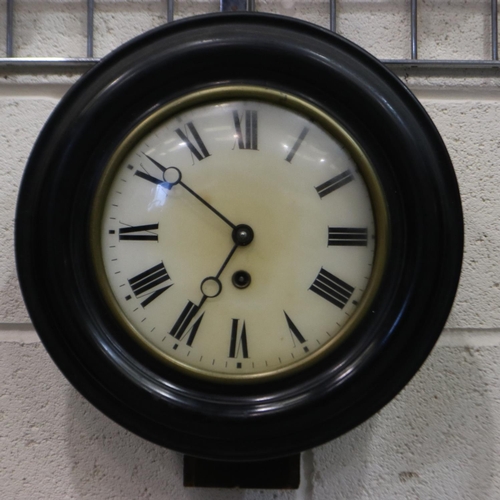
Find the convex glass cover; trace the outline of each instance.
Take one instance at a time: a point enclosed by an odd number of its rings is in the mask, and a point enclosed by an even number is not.
[[[381,277],[387,236],[385,207],[382,192],[367,157],[341,125],[312,105],[290,95],[258,87],[242,86],[213,89],[192,94],[160,109],[139,124],[123,142],[109,164],[98,191],[94,211],[94,254],[101,286],[116,316],[133,337],[162,360],[197,375],[227,381],[265,379],[303,367],[336,346],[365,314]]]

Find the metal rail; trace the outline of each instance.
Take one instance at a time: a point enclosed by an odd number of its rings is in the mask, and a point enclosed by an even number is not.
[[[87,58],[93,58],[93,45],[94,23],[94,0],[87,0]]]
[[[498,23],[497,4],[497,0],[491,0],[491,36],[492,58],[494,60],[498,60]]]
[[[337,5],[336,0],[330,0],[330,30],[335,33],[336,33],[337,29]]]
[[[94,0],[87,0],[87,56],[82,58],[46,57],[15,57],[14,32],[14,0],[6,0],[6,36],[5,57],[0,57],[0,72],[83,73],[96,64],[100,59],[94,57]],[[391,59],[381,61],[396,72],[427,71],[434,71],[451,72],[459,70],[468,70],[476,72],[485,72],[497,74],[500,69],[500,63],[498,53],[498,0],[491,0],[491,59],[471,60],[424,60],[418,58],[418,35],[417,0],[408,0],[410,11],[410,59]],[[255,0],[220,0],[220,11],[255,11]],[[329,0],[330,14],[330,28],[332,32],[337,32],[337,0]],[[166,19],[168,23],[174,20],[174,6],[175,0],[166,0]]]
[[[13,57],[13,34],[14,12],[14,0],[7,0],[6,9],[6,17],[7,27],[6,31],[7,35],[6,42],[6,57]]]
[[[412,0],[410,5],[411,9],[411,59],[416,60],[418,56],[417,39],[417,0]]]

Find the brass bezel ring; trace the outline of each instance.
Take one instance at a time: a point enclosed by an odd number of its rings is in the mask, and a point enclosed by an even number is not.
[[[296,96],[278,90],[252,85],[227,85],[206,89],[191,93],[168,103],[152,113],[130,132],[117,148],[107,164],[96,191],[91,213],[90,228],[90,240],[92,257],[97,281],[107,304],[123,329],[140,345],[147,351],[170,366],[190,375],[214,382],[235,383],[249,383],[262,382],[289,375],[312,365],[329,353],[350,335],[369,311],[382,279],[385,270],[390,239],[388,210],[383,190],[373,166],[360,146],[342,125],[317,107]],[[170,356],[147,341],[136,329],[123,313],[108,283],[101,252],[101,226],[105,200],[117,169],[125,157],[138,141],[160,123],[187,109],[212,103],[233,101],[235,100],[254,100],[266,102],[292,110],[313,121],[346,147],[360,171],[368,190],[374,214],[376,233],[375,253],[372,273],[365,291],[354,313],[332,340],[306,357],[282,368],[255,374],[228,374],[212,372],[191,366]]]

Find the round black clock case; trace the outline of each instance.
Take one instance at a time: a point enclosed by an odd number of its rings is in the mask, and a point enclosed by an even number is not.
[[[391,400],[417,371],[436,342],[451,308],[460,275],[463,241],[463,224],[458,186],[450,159],[435,126],[411,92],[375,58],[342,37],[310,24],[279,16],[256,14],[218,14],[177,21],[144,34],[116,50],[85,75],[66,94],[43,128],[30,156],[20,190],[16,220],[16,255],[20,284],[32,321],[50,355],[70,382],[96,407],[127,429],[158,444],[192,455],[216,459],[255,460],[287,455],[322,444],[357,426]],[[346,341],[315,364],[295,373],[263,383],[227,384],[189,376],[150,355],[125,333],[106,305],[96,279],[89,242],[89,218],[99,179],[114,150],[134,127],[161,106],[190,93],[219,86],[243,84],[271,88],[295,95],[333,117],[353,136],[373,165],[384,193],[389,218],[388,257],[382,281],[370,310]]]

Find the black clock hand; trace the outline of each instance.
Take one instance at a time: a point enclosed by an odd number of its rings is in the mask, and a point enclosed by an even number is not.
[[[235,243],[230,252],[226,258],[224,262],[215,277],[217,279],[218,279],[227,265],[231,258],[235,252],[239,245],[238,243]]]
[[[219,279],[221,274],[240,244],[235,243],[218,272],[216,276],[211,276],[206,278],[201,282],[200,289],[203,296],[198,305],[188,300],[188,303],[177,320],[169,333],[177,339],[182,339],[186,331],[191,327],[191,333],[187,341],[187,345],[192,345],[204,313],[199,316],[197,321],[191,326],[194,319],[198,314],[203,306],[207,298],[215,298],[222,292],[222,285]]]
[[[196,305],[190,301],[184,310],[183,313],[174,326],[170,334],[179,339],[180,339],[195,317],[199,312],[207,299],[216,297],[222,292],[222,284],[219,278],[239,246],[246,246],[253,240],[254,234],[250,226],[242,224],[234,228],[232,235],[234,244],[226,258],[215,276],[210,276],[202,280],[200,287],[201,292],[203,296],[198,305]],[[188,342],[192,342],[197,331],[197,327],[192,335]],[[199,324],[204,313],[203,313],[195,324]]]
[[[201,300],[197,307],[197,312],[200,310],[207,298],[215,298],[221,293],[222,289],[222,284],[219,279],[220,276],[230,260],[234,254],[239,245],[235,243],[219,270],[215,276],[211,276],[206,278],[201,282],[200,289],[203,295]],[[209,290],[211,286],[212,290]]]
[[[217,210],[213,207],[200,196],[190,188],[184,183],[181,181],[179,181],[179,184],[183,187],[191,194],[202,203],[219,217],[225,222],[226,222],[233,230],[236,226]]]
[[[201,308],[207,298],[215,298],[222,292],[222,285],[219,278],[232,257],[239,246],[246,246],[253,241],[254,235],[252,228],[247,225],[242,224],[235,227],[232,234],[234,244],[232,248],[216,275],[205,278],[201,283],[200,287],[203,297],[198,306],[198,310]],[[216,284],[215,292],[209,293],[206,287],[208,282],[211,282]]]
[[[167,189],[171,189],[175,185],[179,184],[214,213],[233,229],[237,226],[231,222],[223,215],[205,200],[182,181],[182,175],[179,169],[175,167],[165,167],[151,157],[144,153],[145,156],[156,166],[161,170],[163,174],[164,182],[158,183],[163,186]],[[178,176],[178,179],[171,182],[167,181],[165,177],[168,170],[175,170]]]

